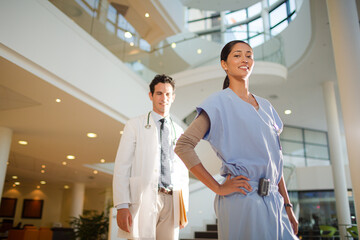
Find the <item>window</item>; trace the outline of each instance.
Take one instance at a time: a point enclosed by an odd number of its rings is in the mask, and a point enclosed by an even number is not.
[[[275,26],[281,22],[283,20],[287,18],[287,14],[286,3],[284,3],[282,4],[269,13],[270,19],[270,26],[271,28]]]
[[[300,128],[285,126],[281,135],[280,136],[282,147],[283,149],[284,161],[294,164],[296,166],[314,166],[329,165],[330,163],[329,150],[328,146],[327,133],[323,131],[312,130]]]
[[[229,11],[225,13],[225,24],[227,24],[229,25],[244,21],[248,18],[247,17],[246,9],[242,9],[242,10],[235,11],[233,12],[229,12]]]
[[[262,7],[261,2],[259,2],[253,5],[248,8],[248,16],[249,18],[256,15],[261,13]]]

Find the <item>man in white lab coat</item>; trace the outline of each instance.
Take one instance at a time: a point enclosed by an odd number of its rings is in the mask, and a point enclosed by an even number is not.
[[[156,75],[150,84],[149,97],[153,104],[153,110],[148,113],[130,120],[126,123],[116,157],[113,181],[113,188],[114,204],[117,209],[117,222],[119,227],[118,236],[123,238],[134,239],[178,239],[179,231],[182,227],[179,223],[179,194],[182,190],[186,210],[188,206],[188,170],[174,152],[175,143],[183,131],[171,118],[169,114],[171,105],[175,98],[175,84],[171,77],[164,75]]]

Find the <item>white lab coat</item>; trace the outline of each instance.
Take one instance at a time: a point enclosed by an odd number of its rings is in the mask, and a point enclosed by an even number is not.
[[[119,228],[118,237],[134,239],[149,238],[156,239],[156,218],[157,214],[156,205],[158,193],[158,187],[160,160],[160,150],[157,127],[151,115],[148,122],[151,126],[149,129],[145,128],[147,124],[148,113],[139,117],[133,118],[126,123],[117,154],[115,162],[113,181],[113,197],[115,206],[125,203],[130,203],[129,209],[131,213],[133,222],[131,234],[123,231]],[[189,181],[187,168],[174,152],[174,161],[171,162],[171,179],[173,186],[174,218],[174,227],[176,236],[178,236],[179,226],[179,190],[182,190],[186,209],[188,209],[188,198],[189,194],[188,185]],[[175,122],[174,126],[176,133],[176,138],[179,138],[183,131]],[[170,130],[173,131],[173,126]]]

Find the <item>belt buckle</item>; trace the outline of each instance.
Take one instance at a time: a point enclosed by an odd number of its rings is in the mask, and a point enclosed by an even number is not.
[[[172,195],[173,191],[172,193],[172,189],[168,189],[163,187],[159,187],[158,190],[158,191],[168,195]]]
[[[270,179],[262,178],[259,180],[258,193],[259,195],[263,197],[263,196],[267,196],[269,195]]]

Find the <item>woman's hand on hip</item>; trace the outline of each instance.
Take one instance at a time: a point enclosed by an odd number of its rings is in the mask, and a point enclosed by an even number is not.
[[[251,190],[252,192],[252,188],[248,182],[250,179],[242,175],[231,178],[231,175],[227,175],[226,179],[224,183],[220,185],[218,190],[216,193],[219,195],[227,195],[235,192],[239,192],[245,195],[247,195],[248,194],[244,191],[246,190],[250,192]]]

